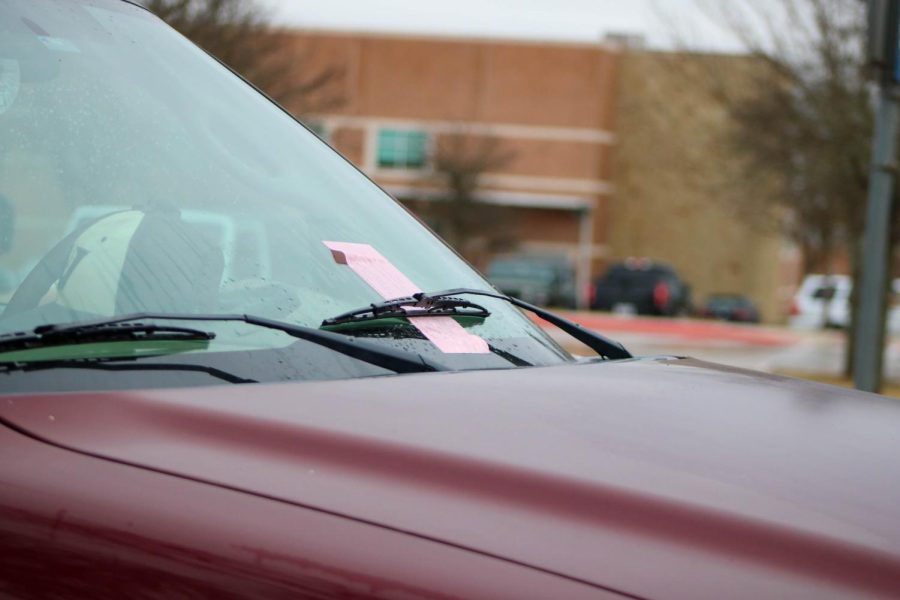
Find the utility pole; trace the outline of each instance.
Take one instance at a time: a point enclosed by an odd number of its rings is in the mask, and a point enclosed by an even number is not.
[[[883,347],[884,341],[885,291],[887,285],[891,219],[891,208],[896,171],[896,144],[900,103],[898,99],[898,83],[900,79],[900,0],[869,0],[869,59],[880,71],[879,103],[874,131],[865,234],[863,245],[862,283],[858,300],[854,363],[854,381],[856,389],[878,393],[881,388]]]

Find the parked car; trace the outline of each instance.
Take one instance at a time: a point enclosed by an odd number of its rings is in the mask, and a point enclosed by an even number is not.
[[[838,274],[829,275],[811,274],[804,278],[793,299],[789,323],[792,328],[801,329],[830,328],[846,328],[850,325],[851,296],[853,288],[853,281],[849,276]],[[891,304],[888,308],[887,321],[888,330],[895,333],[900,333],[900,279],[896,279],[891,282],[894,294]]]
[[[599,310],[646,315],[658,315],[671,316],[687,312],[690,307],[690,288],[669,265],[644,259],[629,259],[612,265],[605,274],[596,280],[592,289],[591,308]]]
[[[526,254],[500,257],[490,262],[486,274],[487,278],[494,286],[505,294],[517,297],[533,304],[572,308],[576,307],[576,289],[574,268],[567,258],[559,256]]]
[[[5,263],[17,270],[35,260],[0,317],[0,597],[7,599],[213,598],[218,599],[694,599],[895,597],[900,585],[900,403],[883,397],[674,357],[633,358],[622,346],[554,314],[501,295],[393,200],[286,113],[143,9],[122,0],[0,0],[0,190],[16,206],[17,224]],[[270,262],[232,282],[225,274],[229,246],[195,215],[217,214],[236,224],[252,219]],[[518,310],[529,310],[595,349],[594,358],[573,358]],[[79,206],[124,206],[66,231]],[[35,234],[38,217],[55,220]]]
[[[760,319],[758,310],[751,300],[744,295],[736,294],[712,294],[698,312],[701,317],[735,322],[758,323]]]
[[[795,328],[802,329],[809,329],[822,327],[843,328],[848,326],[850,318],[850,297],[852,289],[852,281],[850,277],[845,275],[832,275],[810,274],[805,277],[794,297],[791,312],[790,325]]]

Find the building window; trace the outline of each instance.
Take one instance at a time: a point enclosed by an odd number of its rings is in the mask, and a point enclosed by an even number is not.
[[[389,168],[414,169],[422,168],[426,165],[428,137],[426,133],[420,131],[398,130],[380,130],[378,134],[377,161],[379,167]]]
[[[322,140],[328,142],[328,132],[323,122],[317,121],[304,121],[305,125]]]

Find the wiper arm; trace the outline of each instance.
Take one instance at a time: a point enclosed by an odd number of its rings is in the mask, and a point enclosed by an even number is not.
[[[401,351],[349,336],[247,314],[179,314],[157,313],[135,313],[100,320],[41,326],[29,334],[11,334],[9,344],[17,337],[25,338],[33,336],[60,336],[64,338],[84,332],[100,331],[112,326],[144,320],[204,321],[215,322],[239,322],[280,331],[294,337],[308,341],[370,364],[398,373],[412,373],[450,370],[444,366],[419,355]],[[148,326],[176,330],[199,331],[165,326]],[[0,341],[0,351],[4,350]],[[146,325],[136,324],[146,328]]]
[[[458,288],[429,293],[421,292],[410,297],[394,299],[354,311],[323,321],[323,325],[330,325],[361,320],[370,320],[385,315],[383,311],[398,310],[403,311],[396,316],[421,316],[416,313],[411,313],[399,307],[411,306],[426,311],[429,306],[440,306],[449,301],[451,307],[461,302],[466,306],[475,306],[487,313],[484,308],[454,297],[462,295],[476,295],[502,300],[528,311],[549,322],[607,359],[625,359],[633,357],[622,344],[585,328],[580,325],[544,309],[510,296],[472,288]]]
[[[153,340],[158,341],[176,340],[180,341],[211,340],[215,338],[214,333],[192,328],[163,325],[114,321],[96,321],[66,326],[46,325],[40,326],[29,332],[18,332],[0,336],[0,352],[4,352],[56,346],[84,344],[96,342]]]
[[[435,297],[403,297],[375,304],[371,304],[367,307],[357,309],[326,319],[322,323],[322,327],[363,322],[387,318],[416,317],[460,316],[479,317],[484,318],[490,316],[490,312],[482,306],[466,300],[447,296]]]
[[[620,343],[590,330],[586,329],[580,325],[544,309],[513,297],[471,288],[459,288],[436,292],[415,294],[419,297],[431,299],[459,295],[477,295],[502,300],[534,314],[557,327],[596,352],[601,356],[608,359],[626,359],[633,358],[632,354]]]

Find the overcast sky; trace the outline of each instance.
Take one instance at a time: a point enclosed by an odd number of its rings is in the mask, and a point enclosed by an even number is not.
[[[642,33],[652,47],[672,47],[674,36],[689,40],[693,46],[722,51],[735,51],[739,49],[737,41],[695,4],[695,0],[259,0],[270,7],[276,22],[303,27],[333,29],[554,40],[598,41],[607,33]]]

